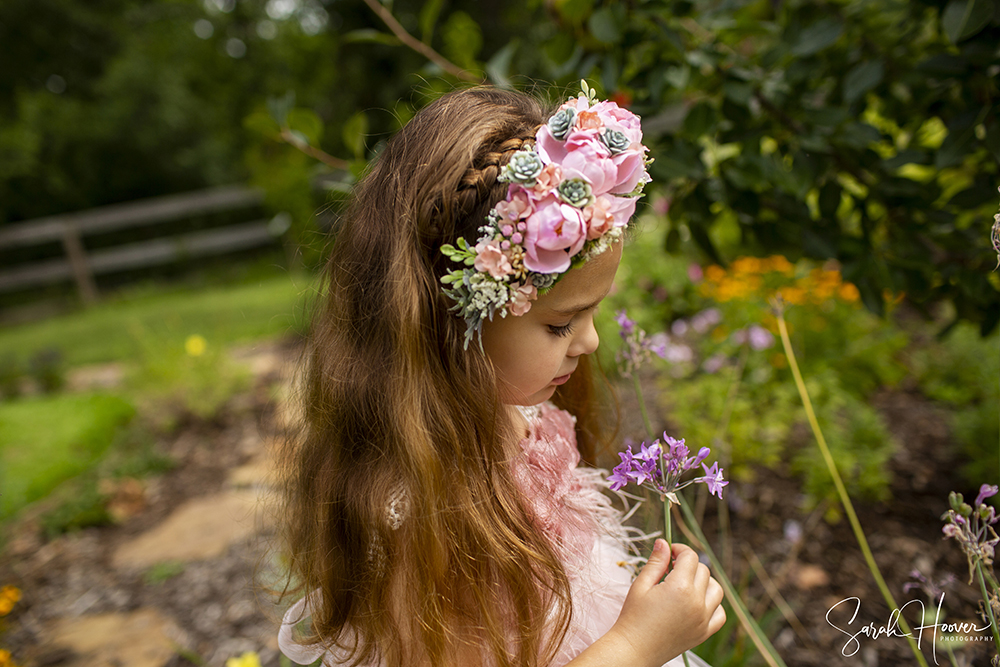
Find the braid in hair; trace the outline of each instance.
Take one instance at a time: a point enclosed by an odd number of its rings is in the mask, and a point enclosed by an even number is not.
[[[460,215],[470,215],[485,199],[492,199],[503,167],[510,161],[512,155],[523,148],[526,143],[534,139],[534,132],[531,135],[506,139],[493,149],[486,152],[477,158],[473,166],[468,169],[462,177],[458,189],[458,211]]]

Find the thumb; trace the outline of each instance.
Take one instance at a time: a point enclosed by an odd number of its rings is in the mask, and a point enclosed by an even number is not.
[[[666,574],[670,564],[671,556],[671,549],[665,540],[661,539],[656,539],[653,546],[653,550],[647,562],[642,568],[635,580],[633,585],[639,585],[646,589],[651,588],[661,581]]]

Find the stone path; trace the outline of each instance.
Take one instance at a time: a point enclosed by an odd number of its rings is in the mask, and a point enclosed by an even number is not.
[[[130,525],[89,531],[49,543],[26,558],[17,572],[39,583],[25,585],[26,600],[32,603],[23,618],[11,617],[20,625],[7,633],[29,638],[27,663],[73,667],[178,667],[197,663],[195,655],[215,667],[247,650],[258,651],[265,665],[277,665],[276,621],[254,587],[261,557],[267,554],[264,539],[272,527],[266,513],[272,470],[268,445],[262,437],[251,412],[240,433],[220,437],[220,443],[192,443],[188,459],[209,459],[216,453],[237,465],[217,470],[220,478],[205,477],[203,495],[195,488],[188,498],[167,509],[163,518],[133,535],[119,535]],[[268,346],[238,354],[258,378],[266,393],[274,395],[276,380],[287,388],[287,352]],[[75,384],[106,384],[115,372],[90,369],[74,378]]]

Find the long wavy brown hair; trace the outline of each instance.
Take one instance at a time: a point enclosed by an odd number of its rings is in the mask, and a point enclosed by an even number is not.
[[[291,575],[287,594],[303,595],[318,590],[309,640],[348,651],[354,664],[380,661],[387,666],[456,664],[459,655],[497,666],[533,667],[548,664],[564,635],[572,612],[567,576],[549,540],[538,530],[511,474],[519,438],[499,397],[494,367],[475,344],[463,348],[464,321],[447,311],[452,304],[442,293],[439,278],[451,267],[439,248],[462,237],[473,241],[490,208],[505,196],[507,186],[496,179],[502,167],[547,118],[550,110],[529,95],[476,87],[443,96],[418,113],[387,145],[357,189],[336,234],[326,271],[325,285],[306,348],[302,390],[302,426],[287,452],[283,520]],[[593,385],[586,367],[557,393],[556,402],[576,412],[582,456],[591,462],[601,430],[592,405]]]

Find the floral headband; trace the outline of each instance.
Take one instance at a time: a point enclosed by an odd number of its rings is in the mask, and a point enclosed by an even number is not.
[[[639,117],[610,101],[596,101],[594,91],[583,81],[583,93],[563,104],[535,134],[534,142],[514,153],[498,178],[509,185],[507,196],[490,211],[474,248],[463,238],[457,239],[457,246],[443,245],[440,252],[466,267],[451,271],[441,278],[445,294],[456,303],[451,309],[466,320],[465,348],[476,332],[481,335],[482,323],[496,314],[520,316],[529,311],[532,301],[552,287],[568,270],[600,254],[621,237],[649,176]]]

